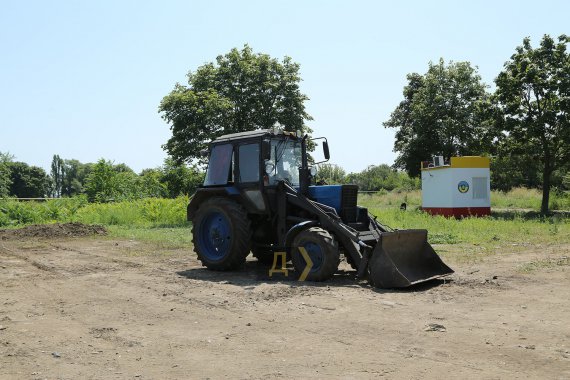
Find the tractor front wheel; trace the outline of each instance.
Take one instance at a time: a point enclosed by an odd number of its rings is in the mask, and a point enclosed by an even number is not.
[[[199,208],[192,221],[193,227],[192,231],[193,237],[194,249],[203,265],[209,269],[222,271],[235,269],[244,263],[250,249],[251,233],[250,222],[245,211],[242,206],[226,198],[214,197],[204,202]]]
[[[301,246],[311,259],[312,266],[305,280],[314,281],[325,281],[333,276],[337,270],[340,260],[340,256],[338,244],[332,235],[327,231],[319,227],[312,227],[299,233],[293,240],[293,246],[291,250],[291,259],[296,271],[302,273],[308,265],[300,250]]]

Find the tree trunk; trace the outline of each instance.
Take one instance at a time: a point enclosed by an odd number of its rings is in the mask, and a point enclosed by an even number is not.
[[[551,183],[551,178],[552,170],[550,160],[547,158],[545,161],[543,173],[542,196],[541,210],[541,214],[544,215],[548,214],[549,210],[549,199]]]

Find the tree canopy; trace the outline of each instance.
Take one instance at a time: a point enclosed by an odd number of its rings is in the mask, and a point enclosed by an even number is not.
[[[556,169],[567,164],[570,157],[570,54],[566,51],[570,38],[564,35],[558,36],[558,42],[546,34],[537,49],[532,47],[529,38],[525,38],[522,44],[505,64],[503,70],[495,80],[497,87],[495,95],[504,117],[503,122],[499,125],[500,133],[499,142],[503,149],[498,151],[504,155],[524,154],[530,160],[538,160],[542,167],[542,186],[543,194],[541,208],[542,213],[548,212],[552,175]]]
[[[242,50],[233,49],[225,55],[218,56],[215,63],[208,63],[187,74],[188,85],[176,84],[173,90],[162,99],[159,108],[163,118],[170,124],[172,136],[163,147],[172,158],[179,162],[189,162],[198,157],[209,141],[225,134],[273,127],[277,125],[288,131],[300,130],[310,132],[304,121],[312,119],[306,112],[304,103],[309,98],[300,92],[299,84],[301,80],[299,73],[300,66],[287,57],[280,61],[265,54],[255,53],[246,44]]]
[[[0,198],[6,197],[10,194],[11,180],[11,173],[8,164],[13,161],[13,156],[8,153],[4,153],[0,152]]]
[[[23,162],[9,162],[7,165],[10,171],[10,194],[16,197],[23,198],[37,198],[46,196],[50,183],[49,179],[44,169],[35,166],[31,166]]]
[[[480,154],[489,140],[487,123],[489,110],[488,95],[479,75],[469,62],[450,62],[447,66],[442,58],[437,64],[429,63],[428,72],[423,75],[416,73],[408,74],[407,78],[408,82],[403,91],[404,98],[392,113],[389,120],[383,123],[384,127],[396,129],[394,151],[398,153],[394,166],[405,170],[412,176],[419,175],[421,161],[429,160],[433,155],[441,155],[447,158],[461,155]]]

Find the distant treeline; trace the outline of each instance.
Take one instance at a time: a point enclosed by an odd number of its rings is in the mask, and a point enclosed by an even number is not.
[[[35,198],[51,197],[56,198],[65,198],[83,195],[87,201],[103,203],[111,201],[132,200],[144,198],[175,198],[181,195],[191,195],[203,183],[205,172],[200,167],[177,163],[169,158],[158,168],[143,170],[138,174],[123,163],[118,164],[102,159],[95,163],[82,163],[74,159],[62,159],[57,154],[53,156],[51,170],[48,174],[41,168],[17,161],[10,154],[0,153],[0,197]],[[387,164],[371,165],[362,171],[355,173],[347,173],[341,166],[333,164],[320,164],[315,182],[323,184],[358,184],[360,191],[406,191],[421,189],[421,182],[419,178],[409,176],[406,172],[395,169]],[[531,162],[522,163],[515,157],[509,160],[493,158],[491,166],[491,185],[493,190],[508,191],[516,187],[540,188],[541,180],[541,172],[539,167]],[[570,175],[560,171],[553,179],[553,186],[559,192],[567,191],[570,187]]]
[[[167,158],[162,166],[152,169],[145,169],[138,174],[123,163],[115,164],[108,160],[102,159],[95,163],[82,163],[74,159],[61,159],[58,154],[53,156],[50,174],[46,173],[44,169],[23,162],[15,161],[13,156],[5,153],[0,153],[0,197],[35,198],[52,197],[57,198],[64,197],[85,196],[89,202],[103,202],[129,200],[152,197],[159,198],[174,198],[178,196],[191,194],[203,182],[204,172],[196,167],[183,164],[179,165]]]

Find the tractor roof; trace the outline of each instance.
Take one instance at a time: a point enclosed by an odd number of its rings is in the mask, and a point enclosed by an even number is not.
[[[281,131],[276,131],[269,129],[263,129],[257,130],[230,134],[224,135],[219,137],[212,141],[212,143],[216,143],[233,141],[237,140],[246,139],[264,136],[266,135],[271,136],[283,136],[296,137],[295,133],[291,132]]]

